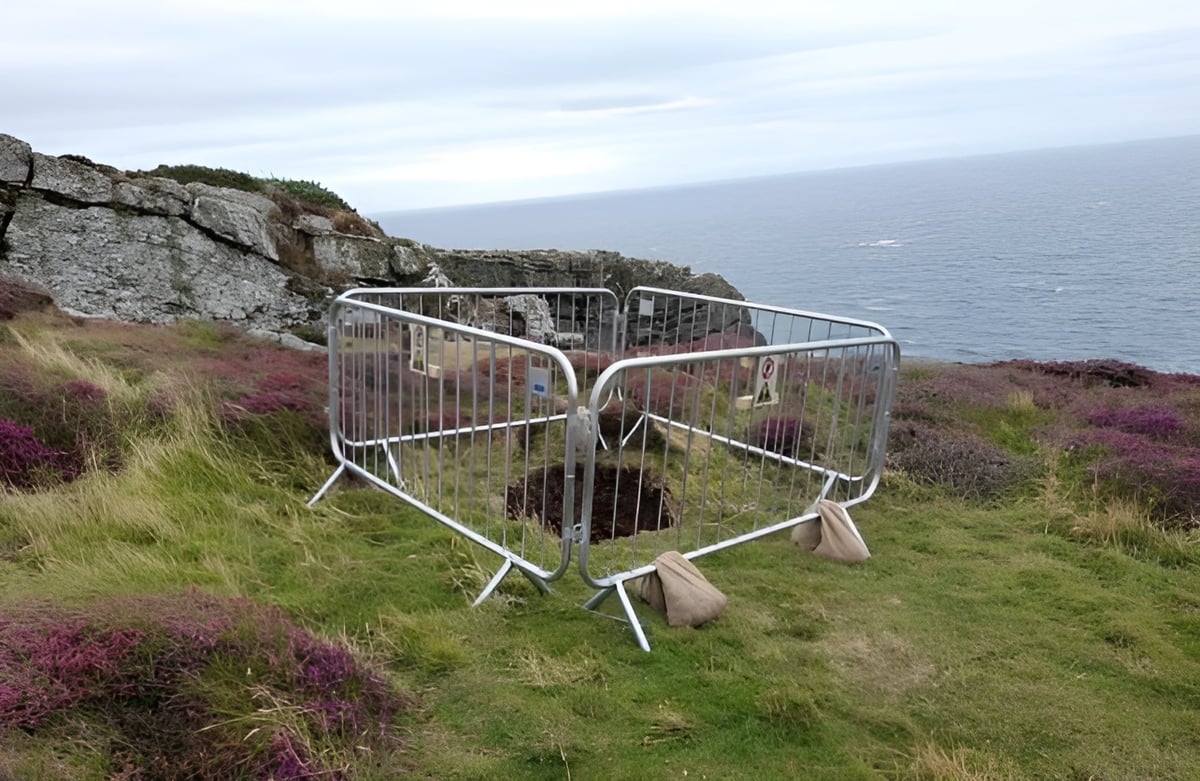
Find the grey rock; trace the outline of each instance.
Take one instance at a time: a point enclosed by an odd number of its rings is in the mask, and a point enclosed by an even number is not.
[[[293,225],[295,229],[304,233],[317,236],[333,233],[334,231],[332,220],[325,216],[312,214],[301,214],[296,219]]]
[[[430,263],[430,256],[435,251],[423,245],[414,245],[404,240],[393,239],[393,255],[389,264],[394,279],[400,284],[413,284],[419,279],[424,277]]]
[[[32,164],[33,154],[30,145],[25,142],[8,135],[0,134],[0,183],[23,184],[29,180],[32,170]]]
[[[180,184],[172,180],[158,177],[143,177],[132,180],[116,182],[113,193],[113,203],[129,207],[139,212],[160,214],[166,216],[182,217],[189,212],[191,198],[190,193]]]
[[[724,279],[665,262],[633,259],[608,251],[508,250],[455,250],[435,248],[410,239],[384,236],[377,226],[348,213],[308,214],[290,206],[285,211],[265,195],[120,171],[79,158],[41,156],[20,139],[0,134],[0,275],[11,275],[51,292],[60,307],[80,315],[163,323],[184,317],[227,320],[246,328],[278,333],[323,321],[335,291],[364,285],[505,288],[538,287],[558,288],[607,287],[623,299],[635,286],[646,285],[735,300],[742,298]],[[490,321],[531,339],[567,347],[598,337],[593,324],[574,322],[554,310],[554,298],[528,294],[497,301]],[[656,303],[654,324],[680,341],[735,328],[747,321],[742,306],[714,303],[681,311]],[[600,327],[615,334],[619,317]]]
[[[545,298],[535,295],[516,295],[503,298],[510,314],[518,316],[524,323],[523,334],[530,340],[542,343],[557,344],[558,338],[555,319]]]
[[[302,339],[292,334],[284,332],[276,332],[263,329],[248,329],[247,334],[252,337],[281,344],[282,346],[301,351],[312,352],[326,352],[326,347]]]
[[[59,195],[85,205],[98,204],[107,204],[112,201],[114,185],[112,178],[93,168],[76,161],[34,153],[33,158],[33,174],[30,186],[34,189]]]
[[[333,233],[312,236],[312,250],[317,265],[326,271],[349,277],[382,281],[389,281],[394,253],[392,246],[388,243],[377,239]]]
[[[445,288],[462,286],[456,284],[448,275],[444,273],[439,265],[432,261],[428,266],[426,275],[422,282],[421,286],[426,287]]]
[[[188,217],[198,226],[250,251],[277,262],[279,257],[269,226],[275,204],[271,199],[259,194],[224,188],[219,188],[200,183],[192,183],[185,187],[193,198]]]
[[[179,218],[147,215],[123,216],[109,209],[78,209],[60,206],[32,196],[21,196],[5,236],[8,250],[0,261],[0,273],[36,281],[51,291],[60,306],[91,315],[140,322],[170,322],[180,318],[221,319],[280,331],[319,318],[305,298],[287,290],[288,274],[266,260],[219,243]]]

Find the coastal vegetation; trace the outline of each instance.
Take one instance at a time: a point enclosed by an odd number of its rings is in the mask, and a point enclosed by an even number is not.
[[[272,176],[260,177],[229,169],[195,165],[160,165],[153,169],[139,173],[173,180],[181,184],[201,183],[214,187],[225,188],[264,195],[272,200],[284,216],[290,221],[303,214],[314,215],[328,219],[335,230],[349,235],[377,237],[383,234],[377,225],[363,217],[335,192],[313,180],[297,180]],[[281,262],[288,266],[298,251],[296,247],[283,246],[281,250]],[[296,269],[316,278],[322,277],[319,269],[308,263]]]
[[[725,615],[700,629],[673,629],[646,612],[655,651],[641,653],[623,624],[600,620],[578,607],[591,594],[568,576],[547,596],[515,577],[479,608],[469,607],[500,562],[387,495],[347,480],[311,509],[304,504],[328,474],[324,357],[263,343],[210,321],[151,326],[71,319],[0,279],[0,418],[0,778],[123,779],[192,778],[535,778],[1192,779],[1200,773],[1200,376],[1163,374],[1116,362],[957,364],[905,361],[892,421],[888,471],[877,494],[853,514],[874,556],[854,567],[814,557],[778,535],[711,556],[700,567],[731,600]]]
[[[217,187],[270,194],[274,191],[285,193],[308,205],[333,209],[352,211],[350,205],[337,194],[317,182],[309,180],[297,180],[275,177],[256,177],[249,174],[228,169],[194,165],[160,165],[141,174],[171,179],[182,184],[197,182]]]

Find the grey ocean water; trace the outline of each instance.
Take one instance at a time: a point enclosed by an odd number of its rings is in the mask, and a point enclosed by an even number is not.
[[[721,274],[753,301],[867,319],[884,324],[900,341],[905,355],[970,362],[1015,358],[1046,360],[1116,358],[1164,371],[1200,372],[1200,135],[1182,138],[836,170],[670,188],[376,215],[386,232],[440,247],[610,249],[632,257],[662,259]]]

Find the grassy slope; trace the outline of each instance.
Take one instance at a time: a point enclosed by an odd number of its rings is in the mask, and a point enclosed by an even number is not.
[[[704,559],[703,570],[731,599],[726,615],[702,630],[669,630],[657,616],[645,617],[654,653],[641,653],[624,627],[578,609],[589,593],[570,575],[545,598],[516,576],[479,609],[468,605],[499,562],[380,493],[344,484],[311,511],[303,504],[329,471],[307,431],[289,416],[271,415],[271,426],[293,423],[296,436],[259,448],[262,437],[225,438],[199,403],[185,402],[163,423],[126,442],[119,474],[94,473],[50,492],[0,497],[0,603],[37,595],[74,603],[107,594],[171,591],[189,585],[277,604],[310,629],[342,639],[386,665],[399,686],[418,694],[423,709],[399,725],[411,735],[406,754],[363,765],[362,777],[491,778],[935,778],[1192,779],[1200,772],[1200,580],[1193,536],[1145,531],[1139,507],[1095,502],[1050,478],[992,503],[965,502],[892,473],[872,500],[854,513],[874,558],[853,568],[803,554],[783,538],[762,541]],[[149,330],[67,327],[28,317],[12,325],[35,345],[62,344],[85,361],[71,368],[136,391],[167,385],[187,367],[239,362],[254,346],[203,327]],[[0,749],[0,776],[105,777],[97,746],[20,734],[7,736]],[[1104,529],[1142,528],[1134,539]]]

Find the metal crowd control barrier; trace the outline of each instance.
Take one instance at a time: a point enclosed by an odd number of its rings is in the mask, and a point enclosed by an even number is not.
[[[654,570],[656,556],[674,550],[692,559],[816,519],[819,499],[831,499],[848,507],[869,499],[880,479],[900,351],[883,327],[864,321],[653,288],[636,288],[622,306],[607,289],[371,288],[349,291],[336,299],[329,318],[330,442],[339,467],[309,503],[315,503],[341,474],[348,471],[401,498],[504,560],[474,604],[482,602],[515,567],[543,591],[566,572],[577,544],[581,577],[598,592],[583,605],[593,611],[615,594],[641,648],[650,647],[629,598],[625,584]]]
[[[638,288],[627,297],[627,356],[604,371],[592,389],[588,413],[600,432],[586,454],[581,505],[580,571],[585,581],[600,591],[584,605],[591,610],[615,593],[642,649],[650,649],[623,584],[653,571],[656,556],[672,550],[692,559],[816,519],[818,500],[831,498],[846,507],[863,502],[874,492],[882,473],[889,415],[899,357],[898,346],[883,328],[869,322],[649,288]]]
[[[514,567],[542,590],[564,573],[569,565],[575,488],[577,411],[580,378],[593,377],[613,359],[618,307],[616,296],[605,289],[371,289],[350,290],[333,302],[329,331],[329,413],[331,446],[339,467],[308,504],[313,505],[343,472],[349,472],[415,506],[463,536],[501,556],[504,562],[474,603],[483,602]],[[528,477],[540,473],[543,485]]]

